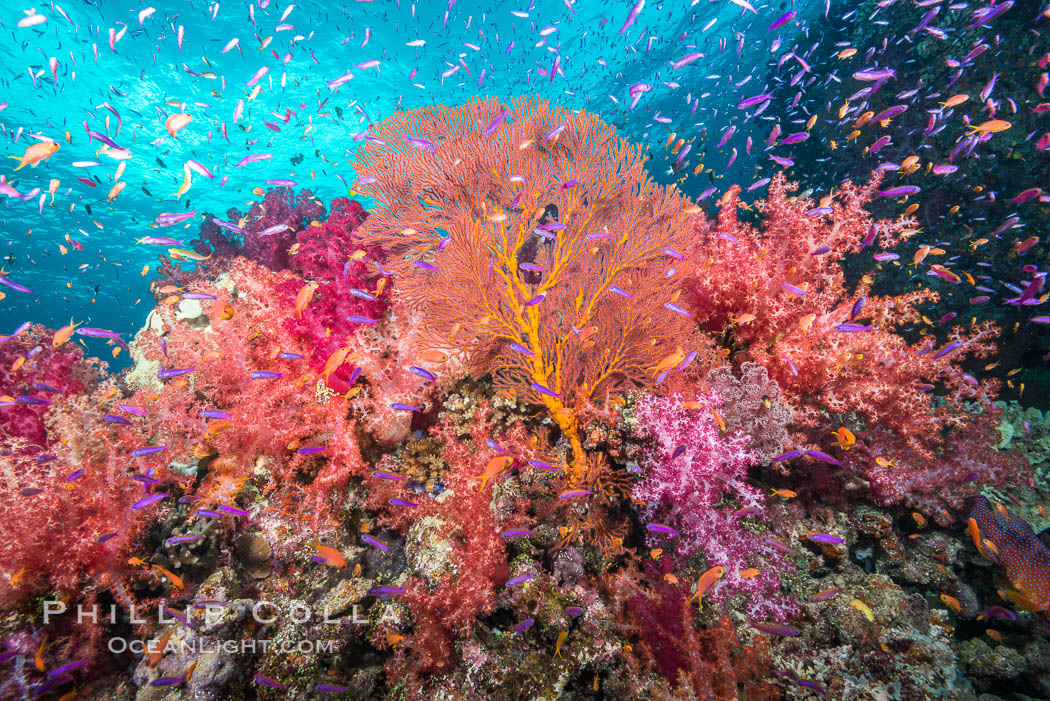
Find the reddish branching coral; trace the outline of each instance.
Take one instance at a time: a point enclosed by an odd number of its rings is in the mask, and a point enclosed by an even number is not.
[[[39,325],[32,325],[17,336],[0,340],[0,394],[5,395],[0,401],[0,438],[23,438],[27,445],[42,449],[49,444],[43,418],[53,398],[91,390],[99,382],[100,372],[106,366],[93,359],[85,358],[81,347],[74,342],[68,341],[59,347],[53,347],[54,333]]]
[[[858,451],[836,454],[850,473],[878,477],[873,458],[897,459],[902,482],[929,493],[956,483],[963,469],[941,470],[946,451],[963,440],[972,445],[992,443],[983,421],[974,421],[975,410],[989,412],[999,384],[994,380],[977,380],[963,371],[961,360],[991,355],[997,328],[986,322],[951,328],[942,344],[929,337],[912,344],[899,332],[900,327],[924,323],[918,305],[935,300],[937,294],[927,289],[888,298],[870,295],[877,270],[864,275],[854,289],[846,285],[843,261],[848,254],[894,245],[912,232],[913,220],[874,221],[865,209],[880,181],[876,175],[862,188],[846,182],[824,212],[811,201],[790,195],[795,188],[780,175],[773,178],[768,198],[753,205],[761,217],[760,228],[737,220],[739,187],[726,192],[715,225],[696,217],[692,224],[709,255],[691,271],[686,304],[704,329],[724,337],[735,352],[765,366],[794,411],[795,447],[829,451],[830,433],[843,424],[858,434]],[[1002,469],[975,469],[986,483],[1021,474],[1017,463],[992,456],[985,449],[982,456],[1001,464]],[[884,503],[915,493],[885,484],[875,492]],[[929,498],[912,498],[914,505],[931,506]],[[957,505],[957,495],[949,494],[949,503]],[[941,387],[935,398],[929,391]]]
[[[200,488],[200,495],[212,501],[230,500],[261,457],[278,473],[283,499],[296,504],[300,513],[311,513],[316,527],[327,512],[323,507],[338,497],[338,488],[351,474],[364,472],[356,443],[354,423],[345,397],[318,383],[318,374],[307,360],[318,357],[313,342],[317,327],[285,323],[295,315],[295,291],[306,284],[289,272],[275,272],[242,258],[236,258],[223,284],[199,283],[192,292],[217,297],[198,308],[196,301],[186,301],[179,308],[160,306],[155,310],[157,320],[136,338],[135,357],[149,377],[135,376],[146,384],[135,397],[138,404],[149,409],[149,422],[156,427],[157,440],[167,443],[172,460],[191,461],[218,454],[222,460],[216,460]],[[165,369],[192,369],[192,373],[160,384],[157,375]],[[229,413],[230,419],[206,417],[206,411]],[[302,493],[304,480],[315,486],[307,496]],[[308,447],[325,449],[319,453],[300,450]],[[311,480],[291,479],[296,475],[310,475]],[[346,334],[339,345],[352,345]]]
[[[728,433],[740,432],[749,438],[748,448],[754,451],[756,460],[763,463],[780,454],[788,440],[788,426],[794,413],[786,402],[776,381],[769,377],[766,368],[754,362],[744,362],[739,367],[739,378],[731,366],[723,366],[710,370],[703,379],[703,386],[721,400],[720,414],[724,421]]]
[[[615,614],[620,634],[635,641],[632,654],[640,658],[646,667],[661,674],[674,684],[673,699],[772,699],[780,697],[776,686],[770,679],[771,675],[768,638],[757,638],[748,646],[740,642],[733,624],[727,616],[706,627],[696,630],[684,587],[659,579],[649,589],[638,585],[643,576],[637,570],[627,569],[605,579],[603,584]]]

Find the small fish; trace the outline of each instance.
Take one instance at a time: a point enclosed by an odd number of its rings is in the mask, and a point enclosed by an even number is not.
[[[821,591],[814,594],[809,597],[809,601],[812,603],[819,603],[830,599],[845,591],[841,588],[834,588]]]
[[[347,568],[348,564],[341,552],[333,547],[321,544],[318,538],[315,535],[315,541],[312,545],[317,551],[320,558],[324,563],[334,568],[342,570]]]
[[[563,630],[559,634],[556,643],[554,653],[554,657],[560,657],[560,651],[568,635],[568,631]],[[641,0],[642,4],[644,4],[644,0]]]
[[[702,574],[697,583],[697,589],[693,596],[689,599],[687,603],[691,603],[694,599],[698,599],[698,605],[702,608],[702,596],[708,592],[714,585],[725,573],[725,566],[716,566],[711,568]]]
[[[856,442],[856,439],[854,434],[844,427],[841,427],[831,435],[836,436],[836,441],[832,444],[843,450],[848,450],[854,446]]]
[[[379,549],[384,552],[388,552],[389,548],[385,544],[373,537],[368,535],[362,535],[361,538],[362,541]]]

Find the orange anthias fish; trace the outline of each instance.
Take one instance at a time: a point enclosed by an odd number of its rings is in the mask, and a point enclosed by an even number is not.
[[[1008,129],[1013,125],[1009,122],[1004,120],[993,119],[982,123],[979,125],[971,127],[971,133],[996,133],[1004,131]]]
[[[488,480],[494,478],[513,463],[513,458],[509,456],[501,455],[489,460],[482,474],[478,476],[471,476],[470,479],[481,479],[481,489],[484,489]]]
[[[192,121],[192,116],[184,113],[177,113],[169,116],[165,121],[165,127],[171,137],[176,138],[178,131],[183,128]]]
[[[324,378],[326,381],[334,371],[335,372],[345,361],[350,349],[347,347],[342,347],[333,352],[327,360],[323,370],[318,377],[318,379]]]
[[[296,295],[294,310],[300,319],[302,318],[302,313],[312,300],[314,294],[318,286],[316,282],[310,282],[303,286]]]
[[[832,444],[844,450],[848,450],[854,446],[856,442],[855,435],[845,427],[841,427],[836,431],[831,434],[836,437],[836,441]]]
[[[157,570],[170,581],[175,588],[180,589],[184,589],[184,584],[182,579],[178,576],[161,566],[155,564],[151,566]]]
[[[699,579],[697,585],[697,590],[687,603],[691,603],[694,599],[698,599],[698,604],[702,609],[702,596],[707,593],[724,574],[725,570],[725,566],[715,566],[703,573]]]
[[[52,347],[57,348],[68,342],[77,326],[85,322],[74,323],[71,317],[70,324],[61,328],[55,332],[52,342]]]
[[[59,150],[60,144],[56,142],[46,141],[29,146],[21,157],[15,156],[8,157],[20,161],[20,165],[14,169],[16,171],[28,165],[35,168],[40,162],[46,161]]]
[[[155,667],[163,657],[168,642],[176,627],[170,626],[165,632],[155,643],[151,642],[147,648],[149,652],[148,667]]]
[[[420,354],[419,360],[423,362],[438,363],[442,363],[447,362],[449,358],[448,354],[437,350],[430,350]]]
[[[319,540],[315,536],[315,542],[313,546],[318,552],[318,556],[328,565],[341,570],[347,568],[348,564],[341,552],[337,549],[330,546],[322,545]]]
[[[653,374],[658,375],[665,370],[668,370],[682,363],[685,357],[685,354],[680,347],[675,352],[662,359],[653,369]]]

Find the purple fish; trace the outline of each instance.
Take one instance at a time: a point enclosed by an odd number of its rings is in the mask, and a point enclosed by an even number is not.
[[[505,586],[509,588],[533,578],[534,574],[527,574],[514,577],[506,581]]]
[[[527,619],[513,628],[514,632],[521,632],[526,630],[534,624],[534,619]]]
[[[854,321],[861,311],[865,305],[866,300],[866,296],[861,296],[854,304],[851,310],[849,320],[850,322]]]
[[[819,592],[809,597],[809,601],[813,603],[819,603],[830,599],[845,591],[841,588],[835,588]]]
[[[287,686],[266,677],[260,674],[256,674],[253,678],[254,681],[268,687],[282,690],[287,688]]]
[[[842,466],[843,463],[829,455],[820,451],[810,450],[805,450],[806,453],[809,457],[838,466]]]
[[[254,371],[249,374],[250,379],[272,379],[281,377],[284,373],[280,372],[264,371]]]
[[[898,197],[916,194],[921,191],[921,188],[917,186],[898,186],[886,190],[880,191],[878,194],[883,197]]]
[[[326,693],[343,693],[349,690],[348,687],[330,684],[319,684],[314,687],[314,691]]]
[[[401,476],[381,471],[373,471],[372,476],[377,478],[391,480],[396,480],[400,481],[405,479]]]
[[[852,323],[846,323],[842,324],[836,325],[836,330],[843,332],[859,332],[870,331],[873,327],[870,325],[864,325]]]
[[[157,453],[167,450],[167,445],[161,445],[159,446],[154,446],[137,449],[130,454],[134,457],[139,457]]]
[[[217,419],[228,419],[232,418],[231,414],[222,411],[216,410],[201,410],[200,415],[206,418]]]
[[[962,342],[956,341],[948,344],[936,353],[933,357],[934,360],[938,359],[952,352],[962,346]]]
[[[773,635],[788,636],[796,636],[800,634],[801,630],[786,625],[770,622],[762,622],[750,621],[751,627],[761,632]]]
[[[740,101],[737,106],[740,109],[746,110],[756,106],[772,98],[772,95],[764,93]]]
[[[371,536],[367,535],[362,535],[361,540],[367,544],[371,545],[383,551],[384,552],[388,552],[388,546],[387,546],[375,538]]]
[[[169,379],[191,373],[195,371],[195,368],[188,368],[186,369],[173,369],[158,371],[158,379]]]
[[[507,111],[504,111],[492,120],[487,126],[484,131],[485,136],[491,136],[500,126],[505,120],[509,114]]]
[[[871,82],[884,80],[890,78],[895,78],[896,74],[893,69],[867,69],[853,73],[852,77],[859,81]]]
[[[802,142],[808,139],[810,135],[808,132],[799,132],[788,135],[781,142],[782,145],[789,145]]]
[[[789,10],[770,25],[767,31],[773,31],[792,21],[798,13],[793,10]]]
[[[525,529],[513,529],[501,533],[501,537],[509,539],[531,535],[533,534],[533,531]]]
[[[225,505],[221,505],[218,507],[219,511],[227,513],[234,515],[244,516],[248,516],[249,512],[245,510],[230,506]]]
[[[131,510],[138,510],[155,504],[169,496],[167,492],[161,493],[144,498],[138,501],[131,506]]]
[[[808,536],[809,540],[816,543],[829,544],[841,544],[845,542],[843,538],[836,537],[828,534],[816,533],[810,533]]]

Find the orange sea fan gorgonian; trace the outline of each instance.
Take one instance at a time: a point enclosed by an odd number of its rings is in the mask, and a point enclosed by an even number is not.
[[[591,113],[569,111],[535,98],[515,98],[509,106],[492,97],[460,107],[429,107],[393,116],[373,126],[354,164],[359,176],[355,188],[378,202],[358,232],[365,243],[385,248],[401,300],[420,317],[422,349],[461,354],[478,376],[492,372],[498,389],[544,406],[571,444],[569,479],[577,488],[586,482],[587,460],[579,438],[578,411],[628,386],[653,386],[659,362],[680,349],[700,349],[700,364],[713,362],[712,346],[678,303],[679,275],[675,268],[697,238],[687,220],[700,212],[679,191],[655,184],[645,171],[643,151],[618,137],[613,128]]]

